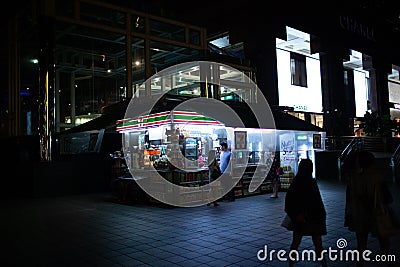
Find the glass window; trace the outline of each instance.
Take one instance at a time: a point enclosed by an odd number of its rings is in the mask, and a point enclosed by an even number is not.
[[[32,15],[28,12],[24,12],[22,16],[20,16],[18,22],[21,27],[20,30],[21,30],[18,49],[22,52],[19,56],[20,72],[18,79],[20,83],[20,88],[15,87],[16,91],[13,91],[9,97],[16,97],[17,90],[19,90],[19,97],[21,130],[21,134],[25,135],[33,135],[38,133],[39,124],[39,113],[38,104],[40,88],[39,85],[39,53],[40,41],[38,37],[37,29],[34,28],[32,24]],[[9,98],[3,98],[5,105],[0,105],[2,114],[6,114],[8,106],[7,102]],[[12,60],[12,65],[17,64],[17,61]]]
[[[200,67],[196,64],[187,64],[177,73],[172,74],[168,71],[162,72],[167,74],[162,77],[154,77],[151,83],[152,85],[152,95],[166,92],[167,90],[171,94],[185,96],[190,96],[197,97],[201,95],[200,80]],[[152,68],[162,69],[185,61],[185,58],[190,58],[192,53],[197,54],[198,51],[175,46],[167,46],[172,50],[176,51],[176,53],[166,53],[157,48],[160,44],[164,46],[167,44],[152,42],[151,54],[152,53],[151,59]]]
[[[189,30],[189,40],[191,44],[200,45],[200,32],[196,30],[190,29]]]
[[[291,52],[290,55],[290,60],[291,80],[291,84],[294,85],[305,87],[307,87],[307,79],[306,60],[306,56],[299,54]]]
[[[183,26],[179,26],[163,22],[156,20],[150,20],[150,34],[154,36],[156,36],[167,39],[172,40],[183,42],[185,42],[185,29]]]
[[[145,44],[144,39],[138,38],[133,38],[132,41],[132,77],[133,89],[133,93],[132,95],[137,97],[139,93],[139,87],[145,80],[145,50],[144,46]]]
[[[389,102],[396,103],[400,103],[400,83],[392,82],[394,81],[390,81],[388,82],[389,94]]]
[[[100,24],[120,28],[125,28],[126,22],[126,14],[112,9],[93,5],[88,3],[80,2],[80,19]]]
[[[60,122],[75,125],[84,119],[96,118],[96,114],[101,114],[105,107],[123,100],[126,96],[126,90],[125,86],[126,80],[126,43],[125,36],[118,33],[114,33],[103,30],[99,30],[71,24],[57,23],[56,28],[56,34],[58,37],[55,46],[55,57],[57,80],[59,99],[59,107]],[[75,120],[70,117],[75,116]]]
[[[242,101],[251,102],[255,102],[255,95],[256,89],[254,84],[248,76],[243,72],[235,70],[233,68],[226,66],[220,66],[219,71],[219,77],[220,81],[215,81],[220,84],[220,92],[221,100],[227,100],[237,102],[244,102]]]

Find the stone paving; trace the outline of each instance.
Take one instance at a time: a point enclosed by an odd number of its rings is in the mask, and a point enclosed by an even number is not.
[[[285,193],[281,191],[278,199],[270,199],[268,195],[259,195],[237,199],[233,202],[222,202],[219,207],[203,206],[188,208],[167,207],[158,205],[128,204],[118,203],[114,197],[107,193],[34,199],[30,198],[6,199],[1,202],[3,215],[1,220],[3,248],[0,266],[175,266],[288,266],[287,262],[280,261],[275,253],[272,258],[261,261],[257,258],[257,253],[267,245],[268,252],[283,250],[287,252],[291,241],[291,232],[286,231],[280,224],[285,214],[283,210]],[[328,234],[323,237],[324,247],[345,251],[356,248],[355,235],[343,227],[345,188],[344,184],[328,181],[318,181],[327,212],[327,224]],[[394,254],[397,261],[391,266],[400,266],[400,238],[395,236],[392,240]],[[355,266],[355,261],[338,260],[328,260],[328,266]],[[377,240],[371,236],[367,247],[373,252],[372,257],[380,254]],[[305,236],[299,250],[313,249],[311,238]],[[296,266],[319,266],[318,262],[308,260],[296,263]],[[392,189],[398,205],[398,186],[393,185]],[[386,266],[388,265],[374,261],[365,266]],[[338,239],[347,245],[342,249],[338,249]]]

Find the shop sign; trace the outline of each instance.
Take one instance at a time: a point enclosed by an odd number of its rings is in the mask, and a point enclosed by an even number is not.
[[[307,135],[297,135],[297,140],[307,140]]]
[[[223,125],[219,122],[213,119],[202,115],[196,112],[180,111],[174,111],[173,114],[173,119],[174,123],[196,124],[205,124],[210,125],[208,124],[215,125]]]
[[[349,32],[351,32],[359,36],[374,42],[376,42],[374,28],[366,25],[349,16],[340,16],[339,19],[341,28]]]
[[[235,149],[246,149],[247,147],[247,132],[245,131],[235,131]]]

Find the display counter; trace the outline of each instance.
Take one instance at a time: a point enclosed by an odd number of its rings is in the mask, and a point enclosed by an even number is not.
[[[248,164],[246,165],[237,166],[237,171],[234,169],[232,173],[234,177],[238,177],[242,171],[243,173],[240,178],[241,178],[235,187],[235,197],[243,197],[258,194],[262,194],[267,193],[272,191],[272,187],[271,180],[268,175],[265,175],[268,166],[264,164]],[[262,177],[263,180],[261,184],[255,191],[251,192],[249,190],[249,186],[253,177]]]
[[[149,200],[157,201],[154,199],[149,197],[140,187],[137,181],[145,177],[148,178],[149,172],[153,171],[156,172],[172,184],[190,188],[187,192],[179,192],[182,196],[182,201],[183,203],[204,201],[204,198],[208,198],[206,189],[199,187],[209,183],[209,172],[207,167],[186,170],[175,169],[173,170],[164,169],[156,170],[152,168],[145,168],[141,170],[135,170],[134,172],[135,178],[129,172],[124,175],[116,177],[111,181],[111,189],[113,194],[122,202],[145,202]],[[159,199],[163,199],[163,195],[167,194],[171,190],[172,190],[168,183],[159,183],[155,182],[153,185],[153,192]],[[193,190],[196,186],[199,190]]]
[[[183,203],[189,203],[204,202],[205,199],[210,199],[213,197],[209,193],[209,188],[201,186],[210,184],[209,171],[207,167],[188,170],[179,170],[181,169],[170,170],[162,169],[157,171],[163,178],[173,184],[188,188],[189,190],[185,191],[184,189],[179,192]],[[144,176],[150,171],[146,169],[141,170],[135,170],[135,179],[130,175],[128,175],[117,177],[112,181],[112,190],[119,200],[123,202],[142,202],[151,200],[156,201],[148,196],[140,187],[137,183],[136,180],[141,178],[141,172]],[[254,175],[258,175],[256,169],[259,172],[265,172],[266,165],[262,165],[257,169],[258,164],[250,164],[245,167],[243,174],[239,177],[234,175],[235,171],[232,172],[234,178],[239,178],[234,190],[236,197],[244,197],[259,194],[263,194],[272,192],[272,187],[271,180],[267,175],[259,187],[254,192],[249,192],[249,186]],[[155,194],[161,199],[172,188],[160,183],[160,187],[154,186],[153,189],[158,192],[152,192]],[[284,177],[281,181],[285,181]],[[222,188],[216,189],[221,190]]]

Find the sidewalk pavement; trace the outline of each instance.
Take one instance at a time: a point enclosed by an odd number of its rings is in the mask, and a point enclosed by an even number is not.
[[[1,266],[108,266],[274,266],[288,266],[287,262],[278,260],[277,251],[284,250],[287,254],[291,239],[291,232],[286,231],[280,224],[285,214],[283,210],[285,192],[280,192],[278,199],[270,199],[269,194],[240,198],[233,202],[221,202],[221,206],[215,207],[206,205],[192,208],[167,207],[158,205],[121,204],[111,195],[107,193],[35,199],[6,199],[2,201],[2,211],[3,215],[1,219],[3,251],[0,261]],[[327,181],[318,181],[327,212],[327,235],[322,237],[325,249],[332,248],[338,251],[335,255],[340,256],[339,252],[356,249],[355,236],[343,226],[345,195],[345,188],[343,184]],[[400,266],[400,236],[392,238],[393,250],[397,260],[393,266]],[[367,247],[372,251],[371,258],[380,254],[378,242],[371,236]],[[328,260],[328,266],[355,266],[355,261],[338,260]],[[272,258],[261,261],[257,258],[257,253],[266,247],[269,253],[274,250]],[[311,237],[304,237],[299,249],[301,251],[313,249]],[[304,260],[294,266],[320,266],[318,262]],[[388,266],[375,261],[365,266]],[[395,187],[397,204],[400,191]],[[339,249],[343,244],[347,246]]]

